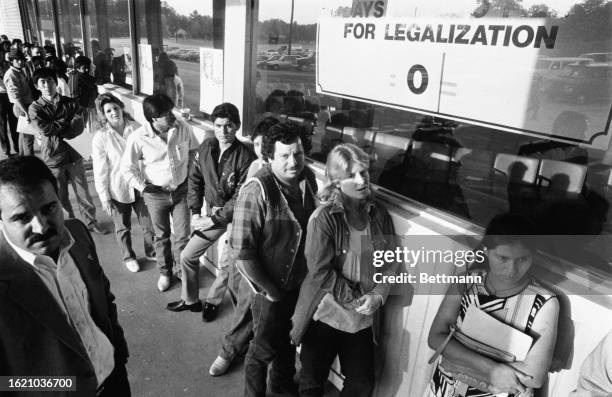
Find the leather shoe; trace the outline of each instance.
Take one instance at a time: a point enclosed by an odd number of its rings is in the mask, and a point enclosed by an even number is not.
[[[169,310],[175,312],[179,312],[188,310],[192,312],[198,312],[202,311],[202,306],[201,301],[198,300],[197,302],[192,304],[187,304],[184,300],[181,300],[173,302],[167,304],[167,310]]]
[[[205,303],[202,313],[202,320],[205,322],[210,322],[214,320],[216,318],[217,314],[217,305],[214,305],[209,303]]]

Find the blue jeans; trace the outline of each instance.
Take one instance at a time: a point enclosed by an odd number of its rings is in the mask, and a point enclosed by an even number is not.
[[[144,248],[145,256],[150,257],[155,256],[154,235],[150,217],[146,206],[142,197],[137,192],[136,199],[133,203],[122,203],[112,199],[113,212],[112,216],[115,228],[116,237],[122,253],[122,258],[124,262],[130,259],[136,259],[136,255],[132,247],[131,228],[131,216],[133,210],[137,216],[138,221],[143,231],[144,237]]]
[[[170,218],[172,216],[174,231],[174,246],[176,258],[179,258],[180,254],[187,244],[189,239],[190,225],[190,219],[189,210],[186,198],[187,186],[187,182],[183,182],[174,192],[159,192],[151,193],[147,192],[143,194],[144,199],[151,219],[155,236],[154,241],[158,267],[161,275],[171,276],[173,267],[177,262],[172,254]]]
[[[374,346],[371,326],[354,334],[338,330],[320,321],[312,321],[304,337],[300,354],[300,359],[302,366],[299,383],[300,396],[323,397],[325,384],[332,364],[337,355],[339,359],[342,373],[345,377],[341,397],[370,397],[374,387]]]
[[[84,219],[87,226],[90,227],[96,224],[95,211],[95,207],[89,191],[83,163],[83,159],[75,162],[62,165],[58,167],[50,168],[58,183],[58,194],[61,204],[68,213],[68,218],[74,218],[75,214],[69,199],[68,186],[69,182],[71,182],[79,207],[81,215]]]
[[[199,300],[199,271],[200,263],[199,259],[226,231],[226,227],[215,228],[193,234],[187,245],[180,255],[180,266],[182,274],[182,288],[181,297],[187,304],[193,304]],[[218,261],[219,273],[209,290],[206,300],[206,302],[215,305],[219,305],[223,298],[227,289],[229,274],[229,264],[231,260],[228,253],[228,245],[226,241],[219,241],[218,248],[218,258],[223,257],[224,261]]]
[[[253,294],[250,287],[237,270],[234,263],[230,266],[230,280],[235,280],[234,285],[230,284],[230,290],[232,296],[236,298],[233,316],[229,327],[223,337],[222,345],[219,356],[231,361],[240,355],[245,353],[253,336],[253,325],[251,309],[251,305]]]
[[[294,291],[288,291],[281,301],[271,302],[261,295],[254,295],[252,299],[251,308],[253,319],[253,331],[254,335],[245,358],[245,397],[266,397],[266,378],[268,365],[272,363],[270,374],[270,384],[282,386],[292,383],[295,372],[295,347],[290,343],[289,332],[291,328],[291,320],[300,290]]]

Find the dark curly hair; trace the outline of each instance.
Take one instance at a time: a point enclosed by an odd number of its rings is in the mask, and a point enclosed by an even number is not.
[[[285,144],[290,144],[298,141],[298,138],[302,144],[305,154],[310,150],[310,145],[306,130],[303,126],[295,122],[289,121],[284,122],[273,125],[269,128],[267,134],[264,134],[262,140],[262,154],[265,160],[272,160],[274,156],[275,146],[276,141]]]
[[[257,124],[253,130],[250,137],[253,142],[258,136],[264,136],[272,126],[277,124],[281,121],[274,117],[266,117]]]

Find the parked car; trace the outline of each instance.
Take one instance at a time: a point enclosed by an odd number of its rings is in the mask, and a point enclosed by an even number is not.
[[[267,62],[266,67],[273,70],[286,69],[292,69],[296,68],[297,64],[297,59],[300,57],[296,55],[282,55],[279,59]]]
[[[280,59],[281,56],[279,55],[273,55],[260,60],[258,59],[256,64],[257,66],[257,68],[266,68],[268,62],[274,61]]]
[[[585,54],[581,54],[579,57],[592,59],[594,62],[603,63],[608,63],[612,62],[612,53],[587,53]]]
[[[314,70],[315,64],[316,66],[316,57],[315,52],[312,53],[304,57],[301,57],[296,60],[297,65],[296,69],[300,71]]]
[[[584,64],[592,62],[591,58],[579,57],[542,57],[537,59],[536,66],[536,73],[551,77],[559,74],[562,69],[571,64]]]
[[[546,91],[551,98],[556,99],[566,99],[577,103],[582,104],[592,101],[604,100],[609,101],[612,99],[612,64],[604,63],[590,63],[584,64],[568,65],[557,78],[551,81]]]

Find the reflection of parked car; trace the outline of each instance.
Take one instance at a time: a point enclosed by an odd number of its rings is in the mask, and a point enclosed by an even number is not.
[[[296,55],[282,55],[279,59],[267,62],[266,67],[273,70],[286,69],[291,69],[297,67],[297,59],[300,57]]]
[[[264,68],[266,67],[268,62],[274,61],[279,59],[282,56],[278,55],[272,55],[274,56],[267,57],[263,59],[258,59],[256,64],[258,68]]]
[[[589,63],[585,65],[569,65],[562,71],[558,77],[552,80],[546,90],[551,97],[568,99],[581,104],[591,101],[604,99],[609,101],[612,96],[612,64]]]
[[[316,62],[316,57],[315,52],[314,52],[309,55],[305,57],[298,58],[296,61],[297,64],[296,69],[301,71],[312,70],[314,69]]]
[[[543,75],[545,77],[553,77],[559,74],[562,69],[566,66],[570,64],[585,64],[593,61],[583,57],[542,57],[538,59],[536,65],[536,73]]]
[[[592,59],[595,62],[601,62],[605,63],[608,62],[612,62],[612,53],[587,53],[585,54],[581,54],[579,57]]]

